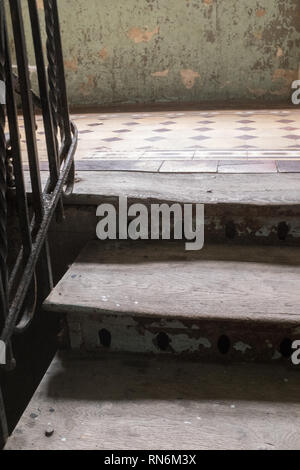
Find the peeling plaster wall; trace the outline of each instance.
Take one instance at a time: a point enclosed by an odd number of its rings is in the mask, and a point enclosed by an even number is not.
[[[97,0],[59,0],[59,4],[69,98],[72,105],[92,105],[142,102],[177,102],[235,100],[279,101],[286,102],[290,101],[292,81],[298,78],[300,51],[300,0]],[[42,15],[43,1],[37,0]],[[28,45],[32,56],[32,45]],[[28,16],[25,11],[25,18],[28,23]]]

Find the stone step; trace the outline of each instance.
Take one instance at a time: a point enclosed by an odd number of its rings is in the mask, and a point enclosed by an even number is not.
[[[292,340],[300,338],[300,301],[299,290],[300,268],[300,249],[292,247],[229,246],[207,245],[202,251],[186,252],[184,243],[170,242],[106,242],[95,241],[89,243],[44,303],[44,308],[49,311],[67,314],[72,348],[95,352],[108,348],[136,352],[165,352],[198,355],[204,357],[218,356],[246,359],[277,359],[290,356]]]

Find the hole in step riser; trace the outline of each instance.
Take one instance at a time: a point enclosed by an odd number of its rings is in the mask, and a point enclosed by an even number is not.
[[[236,238],[237,234],[236,226],[234,222],[232,221],[230,221],[226,223],[225,228],[225,234],[226,238],[232,240]]]
[[[293,352],[292,345],[292,341],[290,338],[286,338],[282,340],[282,341],[279,348],[280,352],[284,358],[290,358]]]
[[[277,235],[279,240],[281,241],[285,241],[289,233],[290,229],[289,225],[285,222],[280,222],[277,227]]]
[[[163,351],[167,351],[169,348],[171,341],[170,337],[164,332],[160,332],[157,336],[156,339],[156,343],[159,350]]]
[[[231,343],[229,338],[227,335],[223,335],[219,338],[217,346],[220,353],[224,355],[228,354],[230,350],[231,346]]]
[[[101,329],[98,334],[100,343],[103,347],[109,348],[111,345],[111,332],[106,329]]]

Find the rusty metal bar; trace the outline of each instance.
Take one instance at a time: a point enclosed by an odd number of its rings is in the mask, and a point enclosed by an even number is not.
[[[25,330],[30,324],[34,314],[36,298],[43,299],[52,288],[52,276],[47,237],[50,224],[55,214],[63,214],[62,195],[71,192],[74,179],[74,155],[77,146],[78,134],[76,127],[70,120],[69,116],[57,5],[56,0],[44,0],[47,36],[48,60],[48,74],[46,71],[42,44],[40,23],[36,0],[28,0],[30,19],[36,60],[40,97],[35,94],[31,89],[21,0],[9,0],[18,71],[18,78],[13,74],[5,21],[4,1],[0,0],[0,79],[6,86],[7,106],[0,102],[0,335],[1,347],[5,346],[8,365],[12,368],[14,363],[11,341],[12,336]],[[10,163],[14,185],[10,185],[10,193],[14,195],[18,213],[21,241],[21,247],[10,276],[8,276],[7,255],[7,159],[8,141]],[[24,180],[18,118],[15,97],[15,92],[20,93],[24,122],[32,192],[33,215],[30,221],[28,204]],[[34,104],[41,108],[44,123],[50,172],[49,180],[42,190],[36,134]],[[7,424],[2,396],[0,387],[0,447],[4,445],[7,435]],[[6,115],[10,134],[5,136]],[[62,142],[58,143],[58,125]]]
[[[0,448],[1,450],[4,446],[7,440],[8,436],[8,430],[7,421],[6,417],[4,404],[1,389],[1,385],[0,387]]]
[[[14,91],[14,81],[12,72],[11,59],[8,44],[7,32],[5,30],[6,48],[6,81],[7,103],[6,107],[9,126],[10,139],[15,181],[16,199],[19,218],[19,223],[23,249],[25,260],[30,255],[32,245],[29,214],[27,198],[24,179],[21,147],[19,126]]]
[[[43,214],[43,208],[42,191],[39,167],[38,152],[37,148],[35,122],[33,107],[29,74],[29,66],[28,62],[24,28],[21,5],[20,0],[10,0],[10,7],[14,37],[17,62],[19,75],[20,91],[21,96],[25,130],[32,187],[33,203],[36,218],[38,224],[42,220]]]
[[[65,146],[68,147],[71,143],[72,138],[71,133],[70,119],[68,105],[66,85],[64,65],[62,49],[62,44],[61,39],[59,18],[57,4],[57,0],[52,0],[53,19],[55,32],[56,32],[54,37],[55,41],[56,59],[56,65],[57,81],[59,93],[59,108],[61,125],[63,126],[63,136],[65,140]]]
[[[48,200],[47,208],[38,232],[34,241],[31,255],[26,265],[23,275],[22,282],[20,283],[14,299],[11,305],[4,329],[0,338],[4,343],[8,342],[14,331],[18,316],[20,312],[30,285],[30,276],[34,271],[36,265],[46,236],[55,211],[68,177],[69,172],[73,164],[73,158],[77,147],[78,133],[76,128],[72,126],[72,135],[73,133],[72,143],[70,148],[61,174],[55,189]]]
[[[10,0],[10,7],[14,37],[15,46],[18,69],[20,89],[23,113],[27,147],[31,180],[33,199],[33,205],[35,216],[35,231],[39,227],[44,215],[44,206],[41,183],[36,135],[35,120],[34,114],[30,80],[29,75],[29,68],[24,28],[21,4],[21,0]],[[44,245],[39,268],[39,276],[43,281],[42,283],[45,289],[45,293],[50,290],[53,286],[51,263],[47,239],[45,239],[45,245]]]
[[[8,109],[10,133],[16,179],[16,192],[19,209],[19,217],[25,211],[26,216],[20,225],[22,236],[22,246],[10,279],[10,290],[13,294],[0,336],[1,340],[8,346],[13,334],[22,332],[31,322],[33,316],[26,313],[26,304],[29,292],[31,288],[35,289],[35,270],[39,267],[40,259],[44,260],[44,269],[49,279],[48,293],[51,288],[50,271],[51,266],[47,251],[47,235],[50,223],[62,200],[62,196],[66,185],[72,185],[74,166],[73,159],[77,144],[78,134],[76,128],[69,118],[60,34],[57,4],[50,0],[45,0],[45,4],[51,9],[51,20],[46,16],[46,28],[49,32],[49,20],[53,38],[53,47],[50,66],[55,67],[55,76],[59,83],[55,91],[60,90],[60,107],[58,111],[51,101],[52,96],[51,91],[51,84],[46,82],[51,80],[51,74],[46,75],[43,54],[39,19],[35,0],[28,0],[29,9],[36,59],[41,98],[33,95],[30,84],[27,55],[21,5],[20,0],[9,0],[19,76],[17,82],[21,96],[32,188],[34,216],[29,225],[27,201],[24,184],[18,126],[13,88],[16,81],[11,70],[9,51],[6,50],[9,81],[8,91],[11,101]],[[33,106],[33,100],[41,106],[45,128],[50,171],[50,178],[43,191],[41,185]],[[63,141],[58,155],[55,133],[55,122],[60,119],[63,124]],[[17,274],[22,267],[21,277]],[[50,89],[50,95],[48,91],[48,85]]]
[[[0,297],[0,328],[5,323],[7,315],[8,303],[7,292],[8,280],[7,263],[6,265],[7,255],[7,212],[6,189],[6,148],[5,125],[5,106],[4,101],[1,100],[0,105]],[[2,85],[5,84],[5,42],[4,27],[5,23],[4,12],[4,7],[3,0],[0,0],[0,78]],[[8,436],[7,422],[1,388],[1,383],[0,386],[0,447],[3,447]]]
[[[60,163],[64,161],[68,152],[68,149],[72,142],[71,125],[69,113],[67,95],[64,66],[60,28],[58,9],[56,0],[44,0],[44,4],[47,38],[48,73],[50,90],[50,100],[52,104],[52,111],[54,123],[54,127],[57,132],[59,125],[62,143],[62,147],[59,153],[59,157]],[[75,174],[75,167],[73,163],[71,167],[64,194],[68,195],[72,193]]]
[[[45,15],[46,33],[47,37],[46,44],[48,64],[47,70],[48,72],[49,92],[53,122],[53,126],[55,134],[57,148],[58,150],[58,140],[57,136],[58,130],[58,89],[57,72],[56,59],[54,22],[53,13],[52,0],[44,0],[44,9]]]
[[[39,19],[37,7],[35,0],[28,0],[28,4],[32,30],[33,40],[35,52],[37,70],[39,85],[41,105],[43,116],[47,149],[49,162],[51,191],[54,188],[57,182],[59,174],[58,164],[57,145],[54,130],[53,120],[51,112],[51,105],[49,99],[48,87],[46,75],[42,44]]]
[[[1,295],[1,307],[0,326],[5,320],[7,312],[8,301],[7,296],[8,277],[7,268],[7,214],[6,185],[6,147],[5,124],[6,119],[5,114],[5,106],[3,101],[0,105],[0,273]],[[0,6],[0,81],[5,85],[5,50],[4,21],[4,5],[2,0]]]
[[[37,7],[35,0],[28,0],[28,4],[32,30],[36,61],[39,85],[41,107],[43,116],[47,149],[50,173],[50,186],[49,190],[52,191],[57,183],[59,174],[59,166],[57,132],[53,123],[55,119],[52,114],[51,109],[51,103],[49,99],[48,84],[45,69],[45,63],[44,59],[39,19]],[[64,219],[62,199],[59,204],[58,220]]]

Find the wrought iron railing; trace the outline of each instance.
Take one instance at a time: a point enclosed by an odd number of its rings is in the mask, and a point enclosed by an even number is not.
[[[31,87],[22,8],[26,2],[22,0],[9,0],[9,11],[5,11],[4,0],[0,0],[0,84],[5,84],[6,100],[0,104],[0,344],[1,354],[6,356],[6,368],[11,369],[15,367],[15,362],[11,340],[14,335],[22,333],[28,328],[34,316],[37,296],[41,296],[39,290],[43,289],[42,296],[46,296],[52,288],[52,278],[51,263],[47,238],[49,226],[55,214],[58,220],[63,220],[63,198],[72,192],[74,177],[74,155],[77,143],[77,131],[75,126],[70,120],[68,108],[57,0],[44,0],[44,13],[45,17],[47,62],[44,57],[41,24],[36,0],[27,0],[34,48],[39,91],[39,96],[32,91]],[[7,216],[8,192],[13,192],[16,204],[21,242],[19,251],[12,270],[8,269],[7,261],[8,249]],[[49,176],[46,186],[42,187],[36,131],[35,108],[39,106],[43,119],[49,167]],[[22,117],[24,124],[32,195],[29,203],[26,190],[23,168],[19,124],[19,113],[17,107],[16,94],[20,95]],[[11,42],[8,38],[6,15],[11,17],[12,31],[18,76],[14,76],[11,58]],[[0,388],[0,449],[7,436],[7,426]]]

